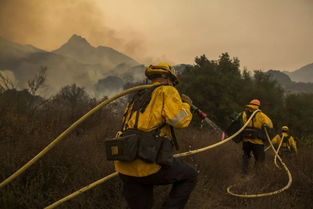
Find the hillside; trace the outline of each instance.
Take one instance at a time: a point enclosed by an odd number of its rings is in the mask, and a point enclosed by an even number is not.
[[[6,41],[2,39],[0,46],[0,70],[8,70],[13,72],[16,79],[18,81],[17,86],[20,88],[25,88],[27,81],[33,78],[40,69],[41,66],[45,66],[48,68],[47,75],[47,84],[50,92],[54,92],[58,90],[62,86],[76,82],[80,85],[87,85],[92,82],[92,78],[87,73],[101,71],[101,66],[95,65],[90,65],[81,63],[73,59],[64,56],[38,49],[34,47],[19,44]]]
[[[44,53],[44,51],[40,49],[34,47],[30,45],[24,45],[8,41],[0,37],[0,70],[11,70],[16,76],[20,78],[23,77],[23,73],[25,73],[21,70],[18,70],[20,65],[28,61],[30,56],[34,54],[37,54]],[[32,69],[28,70],[32,72]]]
[[[51,52],[62,55],[70,57],[80,62],[87,64],[100,64],[104,68],[112,68],[122,63],[123,63],[129,66],[139,65],[139,63],[127,56],[111,48],[103,46],[100,46],[96,48],[90,45],[88,41],[82,37],[74,34],[66,43],[59,48]]]
[[[274,70],[270,70],[266,72],[275,80],[285,89],[286,93],[313,93],[313,83],[299,82],[295,82],[291,80],[289,76],[284,73],[280,71]]]
[[[313,83],[313,63],[306,65],[293,72],[283,72],[286,73],[290,77],[292,81],[299,82],[309,82]]]
[[[75,83],[80,86],[85,87],[90,93],[100,95],[96,92],[98,88],[96,85],[98,81],[104,79],[109,76],[117,76],[122,79],[124,83],[136,80],[142,80],[143,76],[138,74],[144,67],[131,58],[111,48],[103,46],[95,47],[91,46],[86,39],[77,35],[73,35],[68,41],[59,48],[51,52],[40,49],[29,45],[25,45],[11,42],[4,39],[0,38],[0,70],[12,71],[17,81],[17,87],[22,89],[27,87],[27,81],[33,78],[39,71],[42,66],[47,67],[46,91],[43,93],[51,95],[56,92],[63,86]]]
[[[190,96],[194,104],[206,113],[211,120],[225,130],[233,120],[232,115],[242,111],[248,102],[253,98],[261,99],[261,109],[273,122],[274,127],[270,132],[270,137],[280,133],[282,125],[288,125],[290,132],[297,140],[298,154],[285,152],[280,155],[290,172],[286,176],[286,171],[275,167],[273,150],[267,151],[263,168],[254,166],[254,160],[250,160],[250,175],[242,177],[242,144],[230,141],[222,145],[219,131],[203,122],[194,111],[190,127],[175,130],[179,145],[178,153],[206,147],[206,151],[180,158],[186,161],[198,171],[197,185],[191,195],[185,209],[261,209],[265,208],[286,209],[312,209],[313,149],[313,107],[312,94],[285,94],[284,90],[264,72],[258,71],[252,76],[248,73],[241,73],[237,59],[233,59],[226,53],[220,56],[219,60],[208,60],[204,55],[196,60],[196,65],[192,66],[180,74],[181,83],[177,87],[179,91]],[[0,180],[4,180],[31,159],[61,133],[65,137],[44,156],[21,175],[0,189],[0,209],[44,208],[78,190],[80,194],[69,201],[64,202],[58,208],[79,208],[90,209],[99,208],[114,209],[127,208],[125,200],[122,195],[122,184],[118,178],[111,179],[86,192],[80,189],[114,172],[113,162],[106,160],[105,139],[114,137],[121,126],[125,104],[119,100],[100,109],[94,114],[84,117],[84,121],[68,134],[62,132],[99,102],[91,97],[81,88],[74,85],[65,88],[54,97],[47,99],[34,96],[27,91],[9,90],[0,93],[0,108],[1,112],[0,129],[0,170]],[[162,186],[155,189],[155,208],[159,208],[168,195],[170,186]],[[225,189],[234,184],[231,190],[240,194],[260,194],[273,192],[273,195],[259,198],[239,198],[228,195]],[[105,89],[113,85],[119,86],[123,82],[120,78],[112,76],[99,81],[97,87]]]
[[[25,58],[29,55],[34,53],[43,52],[43,50],[37,48],[30,45],[23,45],[8,41],[0,37],[0,68],[1,68],[5,65],[14,67],[13,66],[13,61],[16,60]]]

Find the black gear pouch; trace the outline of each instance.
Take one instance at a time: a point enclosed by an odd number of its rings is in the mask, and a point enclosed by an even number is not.
[[[141,135],[139,143],[137,157],[149,163],[156,163],[158,156],[163,140],[159,137],[154,136],[154,134],[152,133],[144,133],[144,131]]]
[[[162,144],[160,149],[159,152],[157,159],[157,163],[161,165],[171,166],[173,162],[173,152],[174,146],[172,142],[172,140],[167,139],[163,137],[158,137],[161,138],[162,138]]]
[[[129,162],[135,160],[137,156],[136,156],[138,149],[138,141],[139,143],[138,135],[134,134],[123,136],[117,138],[111,139],[106,139],[105,142],[106,154],[107,160],[114,160],[125,161]]]
[[[134,133],[139,136],[137,157],[142,160],[149,163],[157,163],[157,164],[170,166],[172,164],[173,160],[173,146],[174,148],[172,141],[164,137],[160,137],[157,132],[159,131],[148,132],[144,132],[139,130],[132,129],[128,129],[125,133],[127,134]]]
[[[156,132],[145,132],[135,129],[129,129],[124,131],[122,136],[118,138],[111,139],[107,139],[105,143],[106,147],[107,160],[116,160],[129,162],[136,159],[140,159],[146,162],[151,163],[157,163],[157,164],[170,166],[173,161],[173,145],[171,140],[159,136],[154,133]]]

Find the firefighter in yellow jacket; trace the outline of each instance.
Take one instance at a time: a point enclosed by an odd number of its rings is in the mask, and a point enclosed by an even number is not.
[[[278,134],[271,140],[274,145],[276,145],[276,148],[280,147],[279,148],[279,153],[291,153],[293,150],[296,154],[297,152],[297,145],[295,140],[293,136],[289,135],[289,129],[287,126],[283,126],[282,128],[282,132],[280,135]]]
[[[242,167],[243,174],[248,174],[249,162],[252,152],[255,159],[255,165],[257,169],[264,161],[265,159],[264,142],[267,141],[263,128],[265,127],[270,128],[274,128],[271,120],[266,114],[262,112],[258,112],[249,123],[242,133],[241,132],[241,137],[243,142],[243,146]],[[260,101],[257,99],[252,99],[248,105],[246,105],[244,110],[241,115],[243,124],[247,121],[252,113],[260,108]]]
[[[175,136],[173,128],[186,128],[189,124],[192,118],[190,107],[191,101],[189,97],[184,95],[181,96],[174,86],[179,82],[173,68],[168,63],[159,63],[161,64],[149,66],[145,71],[145,76],[153,82],[156,86],[148,96],[143,96],[148,101],[139,101],[142,100],[134,97],[132,102],[128,103],[123,119],[123,127],[119,134],[123,135],[126,131],[135,129],[145,133],[151,133],[155,131],[156,135],[172,142],[171,144],[175,144],[173,140]],[[197,172],[189,165],[183,161],[172,157],[169,161],[170,163],[164,165],[160,162],[149,161],[143,156],[131,161],[115,161],[115,168],[119,175],[123,183],[123,194],[128,204],[131,209],[150,209],[153,205],[153,185],[165,185],[172,184],[172,188],[166,200],[163,205],[162,209],[183,209],[196,183]],[[135,112],[131,110],[140,104],[140,111]],[[140,148],[144,153],[148,148]],[[146,139],[141,139],[140,143],[144,143]]]

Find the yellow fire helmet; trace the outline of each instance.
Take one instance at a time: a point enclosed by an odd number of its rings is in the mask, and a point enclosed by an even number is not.
[[[286,126],[283,126],[282,129],[282,131],[286,131],[286,132],[290,129]]]
[[[160,63],[157,65],[151,65],[145,70],[145,74],[147,78],[151,80],[154,76],[155,75],[164,75],[169,77],[175,86],[176,85],[180,82],[179,81],[174,68],[170,65],[167,63]]]

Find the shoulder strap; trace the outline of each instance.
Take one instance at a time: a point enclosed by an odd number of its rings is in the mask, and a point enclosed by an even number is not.
[[[246,115],[246,121],[249,119],[253,112],[247,111],[245,111]],[[258,113],[258,111],[253,117],[251,120],[252,124],[252,128],[254,128],[254,119]]]
[[[135,94],[132,102],[133,106],[132,112],[133,111],[140,111],[142,114],[145,110],[145,109],[150,102],[153,91],[157,88],[161,86],[167,85],[169,84],[157,84],[159,85],[155,85],[147,89],[144,89],[137,92],[137,94]]]
[[[124,127],[125,127],[126,130],[128,128],[126,127],[125,126],[126,125],[127,127],[126,119],[127,121],[127,117],[132,108],[131,105],[133,103],[134,99],[134,96],[131,101],[128,105],[127,109],[124,114],[123,117],[122,125],[121,127],[121,131],[124,131]],[[132,115],[128,116],[131,117],[131,116]]]
[[[159,84],[151,87],[150,88],[141,90],[136,93],[129,104],[129,106],[131,106],[132,107],[128,109],[126,113],[125,119],[123,122],[122,130],[129,128],[127,124],[128,122],[132,117],[133,113],[136,113],[136,118],[134,128],[137,129],[138,129],[138,125],[139,117],[140,113],[143,113],[150,102],[152,93],[156,88],[162,86],[167,85],[169,84]],[[127,114],[128,116],[129,114],[128,121],[126,121]]]
[[[127,122],[130,120],[134,112],[136,115],[134,129],[138,129],[138,125],[140,112],[143,113],[145,110],[151,99],[152,92],[158,87],[167,85],[169,84],[159,84],[145,90],[149,90],[147,91],[140,91],[135,94],[129,104],[129,109],[126,111],[122,127],[122,131],[124,131],[124,127],[125,127],[125,131],[128,127]],[[177,142],[177,140],[174,129],[171,125],[170,127],[172,138],[173,143],[177,151],[178,149],[179,151],[179,146]],[[160,134],[160,130],[167,124],[165,123],[164,123],[154,130],[155,134],[159,135]],[[126,123],[126,116],[130,114]]]
[[[291,136],[292,135],[287,135],[287,136],[283,138],[283,142],[288,143],[289,145],[289,140]],[[281,139],[283,136],[283,134],[281,134]]]

